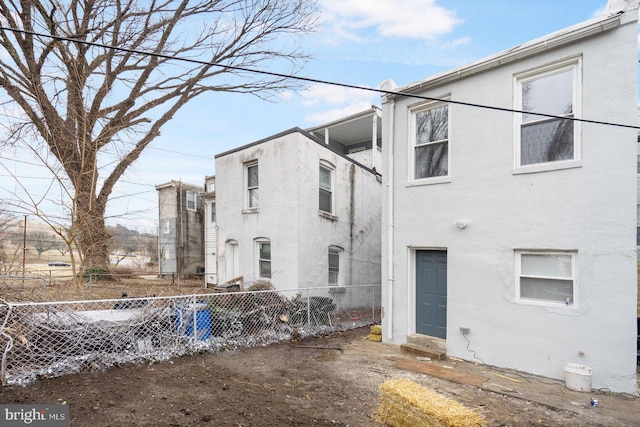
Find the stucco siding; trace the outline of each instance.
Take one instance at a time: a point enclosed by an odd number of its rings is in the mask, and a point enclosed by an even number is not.
[[[280,289],[328,286],[328,251],[330,246],[338,246],[344,250],[341,272],[343,285],[380,282],[380,200],[380,186],[374,174],[328,149],[300,132],[293,131],[216,158],[217,201],[219,234],[218,239],[218,283],[229,280],[222,265],[227,262],[227,240],[238,241],[239,272],[247,283],[257,279],[255,238],[269,238],[271,245],[271,285]],[[319,210],[319,165],[322,160],[333,167],[333,215],[320,215]],[[260,209],[248,211],[245,206],[245,163],[258,160]],[[368,261],[369,269],[363,269],[354,259]],[[354,233],[361,237],[358,246],[354,248]],[[361,207],[370,199],[372,207],[368,209]]]
[[[202,187],[177,181],[157,186],[159,205],[159,271],[162,275],[166,273],[197,274],[204,266],[204,252],[203,208],[202,199],[198,196],[202,191]],[[193,205],[188,208],[187,204],[187,193],[191,193]]]
[[[290,264],[297,265],[297,243],[296,198],[290,196],[297,194],[298,180],[289,175],[297,169],[293,166],[296,162],[295,152],[287,149],[287,141],[294,135],[287,135],[282,138],[277,139],[237,152],[216,159],[219,241],[218,247],[219,265],[226,261],[224,243],[230,239],[238,241],[238,249],[240,273],[248,282],[257,279],[255,238],[265,238],[271,240],[271,254],[272,284],[277,287],[288,288],[294,286],[297,281],[295,269],[285,268]],[[259,211],[250,213],[242,213],[245,208],[245,163],[258,160],[259,182]],[[220,284],[232,278],[222,277],[225,273],[224,268],[218,268]]]
[[[636,393],[635,328],[637,292],[635,232],[637,195],[636,170],[636,130],[612,126],[582,123],[582,152],[575,167],[534,173],[514,172],[514,114],[453,104],[449,105],[449,182],[420,186],[410,181],[410,108],[418,103],[417,99],[399,98],[383,103],[383,128],[394,130],[385,134],[385,182],[394,185],[385,195],[392,198],[392,209],[384,205],[383,235],[384,258],[392,263],[383,264],[386,340],[401,344],[415,329],[415,286],[413,256],[415,249],[445,249],[448,255],[447,276],[447,355],[525,371],[561,379],[565,363],[579,363],[593,368],[593,387]],[[637,28],[633,15],[630,24],[516,61],[482,73],[425,90],[421,95],[514,109],[514,75],[568,58],[581,58],[581,117],[617,123],[637,124]],[[530,304],[516,298],[516,250],[563,250],[576,252],[576,300],[569,305]],[[469,326],[468,342],[458,329]],[[460,230],[454,222],[462,220],[469,224]]]
[[[299,197],[301,201],[299,221],[307,232],[300,233],[300,262],[301,280],[313,286],[328,286],[327,258],[329,245],[343,248],[342,283],[348,285],[380,283],[380,209],[381,187],[374,174],[309,140],[303,140],[299,152],[300,160],[298,164],[305,181],[308,181]],[[318,205],[318,169],[321,160],[327,162],[335,167],[334,172],[335,183],[334,188],[334,219],[329,219],[319,214]],[[313,270],[309,271],[309,266],[314,266]]]

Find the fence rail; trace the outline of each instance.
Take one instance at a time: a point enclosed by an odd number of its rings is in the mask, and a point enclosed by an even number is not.
[[[198,294],[186,296],[125,298],[87,301],[0,304],[0,350],[2,354],[1,376],[4,384],[25,384],[39,378],[53,377],[86,370],[103,369],[116,365],[141,360],[162,360],[189,353],[265,345],[275,342],[364,326],[380,321],[380,285],[358,286]]]
[[[87,273],[80,279],[67,271],[57,271],[55,276],[42,271],[37,275],[32,274],[27,276],[11,275],[0,275],[0,298],[10,302],[14,302],[78,301],[117,298],[125,293],[131,296],[141,296],[153,294],[158,296],[185,295],[214,292],[215,285],[206,285],[204,274],[161,274],[150,272],[138,271],[126,273]]]

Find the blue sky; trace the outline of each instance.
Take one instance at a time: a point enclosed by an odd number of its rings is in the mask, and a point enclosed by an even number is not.
[[[607,0],[556,0],[520,1],[492,0],[488,1],[466,0],[319,0],[322,26],[320,31],[302,39],[303,49],[314,57],[300,74],[306,77],[374,88],[387,79],[392,79],[400,86],[470,62],[589,19],[604,12]],[[287,93],[269,103],[247,95],[209,93],[186,105],[165,128],[117,187],[108,209],[111,224],[119,223],[142,231],[154,231],[157,225],[157,197],[155,186],[173,179],[201,185],[206,175],[215,175],[214,160],[215,154],[267,137],[293,127],[310,127],[380,104],[380,98],[375,93],[322,85],[314,85],[300,93]],[[0,159],[5,166],[23,173],[27,165]],[[624,0],[610,0],[621,5]],[[8,197],[0,192],[0,199]]]

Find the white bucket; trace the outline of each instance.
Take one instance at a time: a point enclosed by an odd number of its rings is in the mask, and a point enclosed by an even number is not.
[[[564,366],[565,378],[565,383],[567,388],[572,390],[584,392],[591,392],[591,385],[592,369],[589,367],[577,364],[569,363]]]

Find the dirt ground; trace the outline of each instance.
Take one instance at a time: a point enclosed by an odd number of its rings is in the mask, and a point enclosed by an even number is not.
[[[595,409],[589,406],[590,394],[566,391],[560,382],[503,372],[491,376],[486,367],[449,360],[438,362],[456,370],[467,370],[487,376],[489,384],[501,393],[398,368],[389,357],[405,358],[415,361],[417,357],[401,353],[397,346],[365,340],[368,327],[341,333],[244,350],[199,354],[158,363],[122,366],[103,372],[90,372],[37,381],[27,386],[8,386],[0,390],[0,404],[70,404],[71,426],[380,426],[373,416],[378,405],[380,383],[388,379],[409,378],[482,413],[490,426],[627,426],[640,425],[640,401],[630,396],[597,396],[601,402]],[[536,403],[526,397],[537,395],[551,401],[552,405]]]

